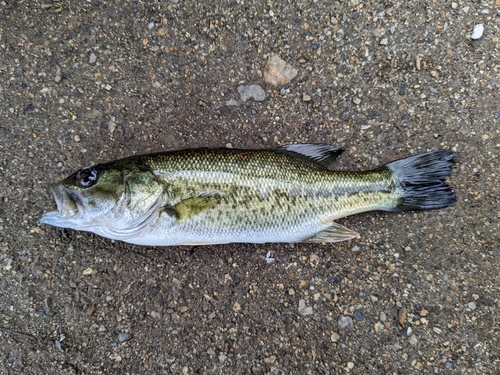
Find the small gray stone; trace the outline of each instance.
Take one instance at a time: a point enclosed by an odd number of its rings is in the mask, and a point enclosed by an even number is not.
[[[225,102],[226,106],[240,106],[240,103],[235,99],[232,98],[230,99]]]
[[[124,342],[129,341],[132,339],[132,335],[129,333],[122,333],[122,332],[118,334],[118,339],[120,342]]]
[[[418,342],[417,336],[413,335],[409,338],[409,343],[413,346],[417,346]]]
[[[299,313],[303,316],[311,315],[313,314],[313,310],[312,307],[308,307],[306,306],[306,302],[304,299],[300,299],[299,301],[299,305],[298,309]]]
[[[388,40],[387,38],[383,38],[380,42],[381,45],[386,45],[388,44]]]
[[[246,101],[249,99],[253,99],[256,101],[261,101],[265,100],[266,95],[264,90],[261,86],[253,84],[254,85],[241,85],[237,88],[241,98],[241,100]]]
[[[90,54],[89,62],[90,64],[94,64],[96,62],[97,58],[95,54],[93,53]]]
[[[354,326],[353,321],[351,317],[345,316],[342,315],[338,320],[338,325],[340,329],[352,329]]]
[[[475,302],[469,302],[467,305],[469,309],[473,310],[477,309],[475,308],[477,307]]]

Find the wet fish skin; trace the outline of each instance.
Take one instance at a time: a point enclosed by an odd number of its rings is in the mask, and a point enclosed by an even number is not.
[[[452,169],[452,154],[448,151],[437,151],[400,160],[374,170],[361,172],[330,171],[327,167],[342,151],[329,145],[306,144],[268,150],[209,149],[191,149],[135,156],[81,170],[52,187],[59,211],[45,214],[40,221],[50,225],[90,231],[106,237],[136,244],[161,246],[191,244],[209,244],[239,242],[259,243],[272,242],[334,242],[358,237],[357,233],[334,222],[337,218],[372,210],[400,211],[411,209],[430,209],[446,207],[455,203],[457,197],[445,181]]]

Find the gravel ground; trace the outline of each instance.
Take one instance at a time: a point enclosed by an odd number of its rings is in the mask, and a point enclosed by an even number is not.
[[[500,362],[500,238],[499,173],[500,135],[500,1],[312,1],[148,1],[4,0],[0,4],[0,254],[0,374],[498,374]],[[339,222],[362,233],[360,240],[328,245],[303,244],[231,245],[150,249],[111,241],[87,233],[56,229],[38,223],[41,214],[56,207],[46,186],[83,166],[139,153],[196,146],[273,147],[293,142],[323,142],[347,148],[334,168],[364,170],[410,154],[443,148],[455,151],[457,162],[451,180],[459,200],[456,206],[438,211],[400,214],[372,212],[344,219]],[[297,76],[285,86],[274,87],[264,82],[265,63],[275,53],[297,70]],[[241,99],[238,86],[258,85],[252,97]],[[484,25],[484,32],[477,41],[470,38],[477,24]],[[277,261],[267,264],[265,258],[270,250]]]

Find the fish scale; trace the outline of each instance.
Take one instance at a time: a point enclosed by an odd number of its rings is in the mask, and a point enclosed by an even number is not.
[[[449,151],[437,151],[400,160],[370,171],[354,172],[328,170],[328,166],[342,151],[329,145],[305,144],[269,150],[209,149],[191,149],[135,156],[81,170],[64,180],[53,189],[60,212],[50,213],[41,220],[48,224],[89,231],[111,238],[142,245],[211,244],[237,242],[333,242],[357,237],[357,233],[334,222],[337,218],[372,210],[398,211],[412,209],[429,209],[446,207],[457,201],[454,193],[444,180],[451,174],[452,156]],[[101,221],[103,206],[116,211],[111,200],[118,196],[128,205],[118,205],[123,212],[113,212],[114,222]],[[81,176],[94,178],[89,186],[81,187]],[[79,208],[77,202],[83,206],[86,201],[95,203]]]

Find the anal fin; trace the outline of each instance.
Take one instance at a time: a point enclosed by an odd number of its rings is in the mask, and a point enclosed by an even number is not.
[[[312,236],[302,240],[302,242],[311,243],[320,243],[337,242],[349,240],[355,238],[359,238],[359,233],[343,226],[333,221],[330,226]]]

